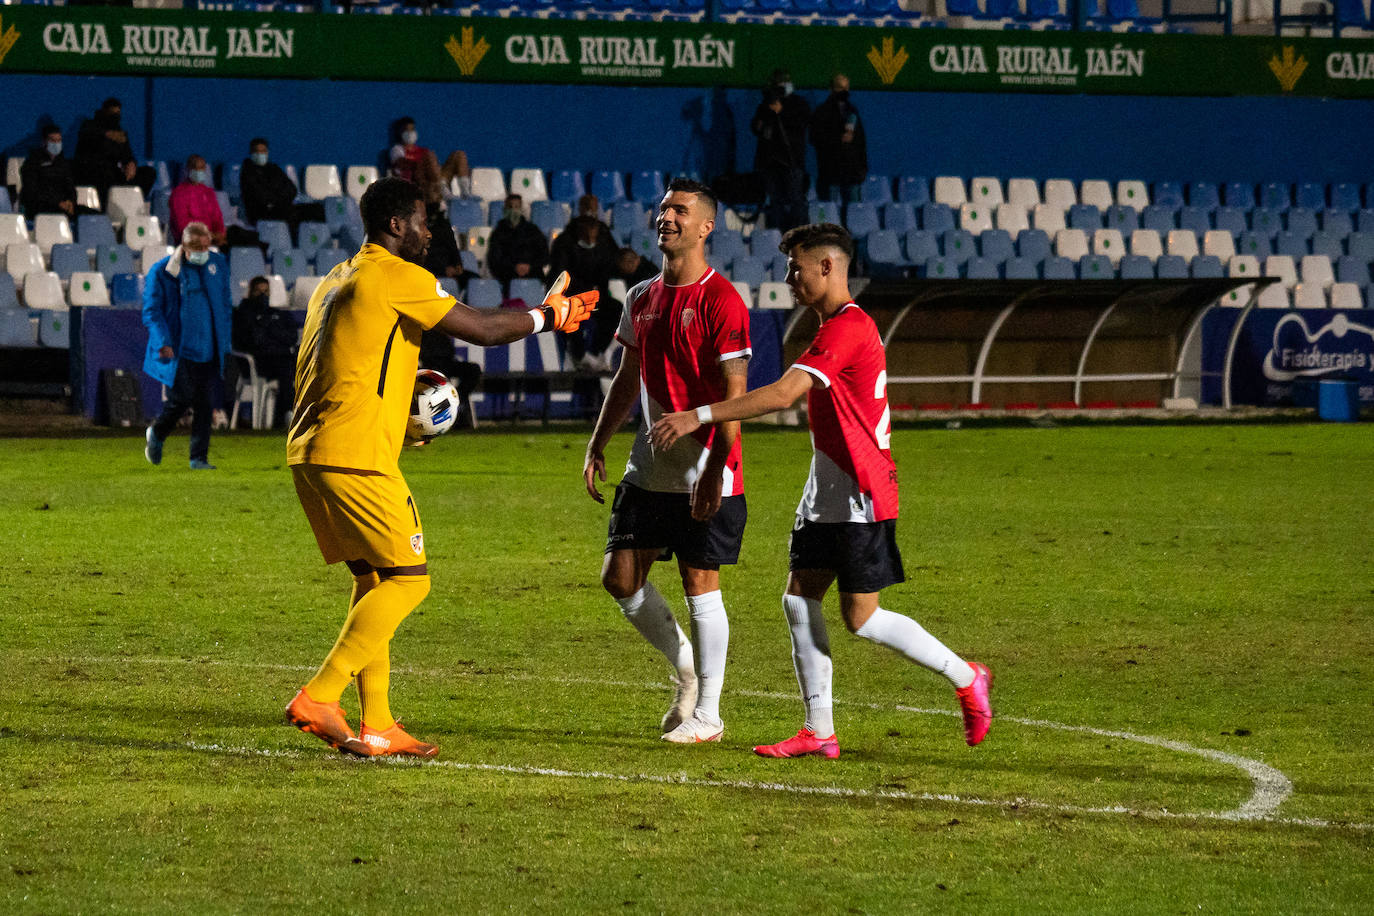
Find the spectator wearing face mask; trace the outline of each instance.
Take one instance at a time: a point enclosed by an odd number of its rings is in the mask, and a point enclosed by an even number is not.
[[[258,375],[265,380],[278,382],[275,415],[272,419],[272,426],[284,426],[286,413],[294,401],[294,376],[298,331],[296,324],[287,312],[269,307],[270,286],[267,277],[257,276],[250,281],[247,295],[234,310],[232,318],[233,351],[251,356]]]
[[[149,166],[138,166],[127,132],[122,127],[122,104],[118,98],[111,97],[104,100],[100,109],[80,127],[73,162],[74,179],[80,184],[96,187],[103,205],[106,200],[108,189],[114,185],[138,185],[146,198],[156,178],[154,170]]]
[[[63,156],[63,137],[61,129],[55,125],[48,125],[43,132],[43,142],[29,153],[20,169],[21,186],[20,199],[25,216],[30,218],[41,213],[61,213],[71,217],[80,211],[91,212],[85,208],[78,208],[75,199],[75,186],[69,161]]]
[[[444,198],[437,158],[433,151],[418,144],[419,136],[414,118],[403,117],[392,123],[393,144],[389,152],[390,174],[414,183],[421,188],[426,202],[436,202]],[[462,169],[466,171],[465,156]]]
[[[601,294],[599,311],[605,311],[605,317],[594,317],[584,324],[582,331],[568,335],[567,343],[569,356],[581,369],[596,370],[606,368],[600,356],[610,342],[620,318],[620,310],[609,293],[608,282],[613,277],[619,251],[608,226],[599,219],[599,200],[589,193],[578,200],[578,212],[550,246],[549,272],[552,277],[565,270],[571,275],[571,287],[581,289],[598,289]]]
[[[207,226],[213,245],[223,247],[226,243],[225,222],[213,185],[210,169],[205,159],[196,153],[187,158],[183,180],[172,191],[170,197],[170,235],[179,238],[191,223],[200,223]]]
[[[214,469],[208,459],[212,414],[212,388],[222,374],[231,342],[232,309],[227,258],[211,249],[211,231],[204,223],[192,222],[182,230],[181,243],[171,255],[156,262],[145,277],[142,319],[149,336],[143,371],[169,389],[160,415],[146,430],[145,458],[153,465],[161,464],[164,441],[184,414],[191,410],[190,466],[193,470]]]
[[[830,96],[815,109],[810,123],[811,141],[816,150],[817,168],[817,195],[820,200],[832,200],[834,195],[844,204],[860,200],[861,187],[868,172],[868,163],[864,127],[858,111],[849,98],[849,79],[843,74],[836,74],[832,79]]]
[[[786,231],[807,221],[806,131],[811,118],[810,105],[795,93],[789,72],[778,68],[771,74],[769,83],[762,93],[763,98],[751,121],[751,130],[757,139],[754,169],[763,177],[767,199],[765,211],[768,226]]]
[[[524,216],[522,195],[512,194],[506,198],[503,218],[493,229],[489,239],[487,261],[491,274],[502,283],[507,292],[511,279],[528,277],[542,280],[549,258],[549,246],[543,232]]]

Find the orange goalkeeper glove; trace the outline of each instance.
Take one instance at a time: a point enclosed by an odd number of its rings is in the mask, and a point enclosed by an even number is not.
[[[541,308],[532,310],[538,330],[551,330],[555,329],[567,332],[575,331],[591,314],[595,310],[599,297],[599,291],[593,290],[570,296],[562,295],[570,280],[570,275],[564,270],[554,281],[544,299]]]

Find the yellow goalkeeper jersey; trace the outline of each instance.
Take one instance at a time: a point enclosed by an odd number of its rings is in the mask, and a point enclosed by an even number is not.
[[[295,375],[296,392],[293,423],[287,440],[288,465],[308,464],[399,474],[398,457],[403,444],[418,362],[421,333],[437,324],[455,303],[431,273],[372,244],[365,244],[354,257],[336,266],[317,287],[309,303]]]

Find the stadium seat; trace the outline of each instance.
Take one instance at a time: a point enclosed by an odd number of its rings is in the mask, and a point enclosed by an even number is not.
[[[1196,279],[1218,279],[1224,276],[1222,261],[1216,256],[1202,254],[1192,259],[1189,268],[1189,276]]]
[[[438,285],[443,291],[456,300],[462,298],[462,294],[460,286],[456,278],[447,276],[438,277]]]
[[[358,165],[347,166],[345,177],[345,183],[347,195],[354,200],[360,200],[365,190],[379,178],[376,166]]]
[[[904,239],[904,247],[907,263],[922,265],[940,256],[937,235],[931,231],[914,229],[907,232]]]
[[[884,175],[871,174],[866,176],[860,190],[860,201],[881,206],[893,203],[893,184],[890,176]]]
[[[1151,259],[1138,255],[1126,255],[1121,258],[1118,267],[1120,279],[1141,280],[1155,279],[1154,263]]]
[[[1101,212],[1096,205],[1080,203],[1072,206],[1068,211],[1067,228],[1076,229],[1086,232],[1093,232],[1103,227]]]
[[[1128,205],[1113,205],[1104,212],[1104,228],[1113,229],[1121,233],[1123,237],[1127,237],[1139,227],[1139,218],[1136,210]]]
[[[938,234],[955,228],[954,212],[951,208],[943,204],[932,202],[922,206],[920,210],[920,217],[921,229]]]
[[[1310,252],[1306,239],[1299,234],[1285,230],[1278,233],[1274,243],[1274,250],[1276,254],[1289,256],[1297,260]]]
[[[487,226],[473,226],[468,229],[466,250],[472,252],[477,259],[480,265],[485,265],[491,232],[491,228]]]
[[[1272,255],[1264,259],[1263,266],[1263,276],[1278,277],[1285,287],[1292,287],[1298,280],[1294,261],[1291,257],[1284,255]]]
[[[1155,262],[1155,269],[1156,277],[1160,279],[1187,279],[1189,262],[1181,256],[1165,254],[1157,258]]]
[[[890,230],[876,230],[864,240],[864,247],[870,275],[875,277],[905,274],[905,268],[911,266],[903,254],[899,237],[896,233]]]
[[[330,164],[312,164],[305,167],[305,184],[303,190],[306,196],[317,201],[344,194],[338,166]]]
[[[1132,233],[1129,242],[1130,254],[1146,257],[1153,262],[1163,254],[1163,245],[1159,234],[1156,230],[1143,228]]]
[[[969,203],[991,210],[1004,202],[1003,191],[1000,180],[994,177],[976,177],[970,180],[969,189]]]
[[[1204,181],[1193,181],[1187,187],[1187,206],[1198,208],[1209,212],[1216,209],[1221,204],[1219,190],[1216,184]]]
[[[117,273],[112,280],[107,280],[110,290],[112,306],[119,309],[141,309],[143,304],[143,277],[136,273]]]
[[[1367,262],[1374,261],[1374,233],[1368,232],[1354,232],[1347,238],[1346,243],[1349,255],[1362,259]]]
[[[1300,235],[1304,240],[1309,239],[1319,229],[1315,210],[1300,206],[1296,206],[1289,209],[1285,215],[1285,227],[1287,231]]]
[[[1353,183],[1337,183],[1332,186],[1330,192],[1330,207],[1350,213],[1357,211],[1361,208],[1361,188],[1359,184]]]
[[[931,202],[929,183],[925,177],[921,176],[903,175],[896,180],[896,201],[910,204],[915,208],[919,208]]]
[[[12,309],[18,309],[22,308],[13,278],[6,272],[0,272],[0,313]]]
[[[9,192],[8,187],[0,183],[0,214],[14,213],[14,207]],[[99,209],[98,199],[97,197],[96,205],[93,209]]]
[[[1202,250],[1204,254],[1217,257],[1223,262],[1227,262],[1236,254],[1234,237],[1227,231],[1219,229],[1207,231],[1203,236],[1203,243]]]
[[[128,217],[124,224],[124,244],[135,250],[141,250],[145,248],[161,246],[166,244],[161,223],[157,217],[149,214],[133,214]]]
[[[1274,252],[1270,237],[1262,233],[1246,232],[1241,235],[1237,242],[1237,251],[1241,254],[1251,255],[1260,258],[1266,257]]]
[[[1117,182],[1115,203],[1120,206],[1128,206],[1133,208],[1138,212],[1144,209],[1150,202],[1146,182],[1138,180],[1123,180]]]
[[[58,244],[53,246],[49,256],[49,268],[63,280],[70,280],[73,273],[91,270],[91,260],[83,246],[75,244]]]
[[[977,253],[973,235],[966,230],[947,230],[940,238],[942,256],[958,265],[962,265]]]
[[[279,253],[293,248],[289,226],[285,221],[264,219],[257,222],[257,231],[260,241],[268,246],[268,255],[274,257]]]
[[[527,307],[536,307],[543,300],[545,293],[545,288],[542,280],[532,277],[518,277],[510,280],[508,295],[508,299],[518,299],[524,301]]]
[[[618,201],[626,198],[623,175],[618,171],[612,170],[597,170],[592,173],[590,192],[597,196],[602,207],[608,207]]]
[[[1038,186],[1036,180],[1029,178],[1013,178],[1008,181],[1006,191],[1006,202],[1019,206],[1024,210],[1028,212],[1041,202]]]
[[[282,278],[276,274],[267,274],[269,286],[269,306],[273,308],[290,308],[290,295],[286,285]],[[240,295],[246,294],[246,287],[240,291]]]
[[[910,230],[918,227],[918,223],[915,208],[912,204],[903,202],[893,202],[882,206],[882,228],[896,232],[899,236]],[[755,236],[758,235],[759,230],[755,230]]]
[[[965,275],[968,280],[996,280],[1001,278],[999,266],[995,261],[981,257],[970,258],[965,267]]]
[[[753,309],[754,305],[754,298],[752,290],[745,284],[737,281],[732,283],[733,286],[745,305],[747,309]]]
[[[642,257],[652,260],[658,257],[657,236],[652,230],[645,228],[631,234],[628,246],[634,250]]]
[[[1107,257],[1114,266],[1122,259],[1126,252],[1122,234],[1116,229],[1100,229],[1092,234],[1092,254]]]
[[[1054,204],[1048,203],[1042,203],[1034,207],[1031,214],[1031,227],[1051,235],[1066,228],[1065,217],[1065,211]]]
[[[331,233],[336,237],[340,237],[346,227],[352,225],[361,226],[361,218],[358,207],[358,202],[350,197],[339,196],[326,199],[323,203],[326,217],[326,223]]]
[[[767,264],[761,259],[742,253],[734,259],[727,274],[732,281],[745,283],[752,289],[756,289],[766,280]],[[896,244],[894,236],[893,242],[894,248]]]
[[[1328,232],[1338,236],[1342,239],[1354,231],[1354,219],[1350,211],[1336,208],[1328,208],[1319,214],[1320,231]]]
[[[1150,201],[1155,205],[1176,209],[1183,207],[1185,203],[1182,187],[1179,182],[1171,181],[1157,181],[1154,186]]]
[[[960,207],[959,228],[974,234],[977,234],[994,227],[993,216],[993,210],[989,207],[973,203],[965,203]]]
[[[111,305],[110,295],[104,276],[97,271],[79,271],[71,275],[69,285],[68,300],[71,306],[96,307],[107,307]]]
[[[547,236],[552,237],[554,233],[562,230],[570,220],[570,209],[567,204],[554,200],[546,199],[534,201],[530,207],[530,220]]]
[[[1015,203],[1003,203],[996,208],[994,219],[995,228],[1008,232],[1013,238],[1022,230],[1030,227],[1028,212],[1024,207]]]
[[[173,246],[161,245],[150,245],[135,251],[138,264],[138,273],[147,274],[157,262],[163,258],[170,257],[174,250]]]
[[[580,197],[585,195],[586,191],[583,173],[579,171],[563,169],[552,172],[550,192],[551,199],[571,204],[575,204]]]
[[[710,261],[717,269],[726,270],[737,258],[749,255],[742,234],[736,231],[727,229],[717,229],[708,237]]]
[[[748,240],[750,253],[755,257],[767,260],[781,253],[778,248],[781,242],[782,234],[779,229],[769,228],[756,228]]]
[[[520,194],[524,203],[528,206],[536,201],[541,201],[549,199],[544,173],[542,169],[529,167],[512,168],[509,187],[510,193]]]
[[[1190,261],[1199,254],[1197,235],[1193,231],[1185,229],[1177,229],[1169,232],[1166,241],[1166,250],[1168,254],[1178,256]]]
[[[321,248],[314,254],[314,273],[322,277],[328,274],[333,268],[351,257],[350,252],[337,248]]]
[[[62,288],[61,281],[57,274],[50,271],[39,269],[30,272],[25,276],[22,289],[25,306],[31,309],[56,310],[67,310],[67,303]]]
[[[928,279],[959,279],[960,272],[958,263],[950,259],[942,257],[930,258],[921,268],[921,275]]]
[[[1178,227],[1177,220],[1178,208],[1171,207],[1158,204],[1153,204],[1144,208],[1141,214],[1140,227],[1157,232],[1162,236]]]
[[[1085,180],[1080,183],[1079,194],[1079,204],[1095,207],[1100,212],[1112,206],[1114,202],[1109,182],[1102,180]]]
[[[1255,188],[1253,184],[1242,182],[1227,182],[1223,189],[1224,205],[1243,210],[1251,210],[1256,204]]]
[[[324,278],[317,275],[301,275],[290,286],[290,308],[298,310],[305,310],[316,288]],[[451,278],[444,278],[440,281],[441,285],[445,281]]]
[[[1336,282],[1352,283],[1362,288],[1368,287],[1371,281],[1370,266],[1369,261],[1351,256],[1345,256],[1336,260],[1334,265]]]
[[[877,205],[869,203],[856,202],[848,205],[845,214],[845,226],[855,239],[861,239],[880,228],[879,215]]]
[[[1046,259],[1041,268],[1041,274],[1045,280],[1058,280],[1065,281],[1078,279],[1076,262],[1064,257],[1053,256]]]
[[[1079,278],[1086,280],[1115,279],[1115,269],[1110,259],[1103,255],[1096,255],[1088,254],[1079,259],[1078,266]]]
[[[473,308],[483,309],[500,308],[503,298],[500,282],[493,278],[478,278],[469,278],[465,294],[465,302]]]
[[[129,217],[149,212],[141,190],[136,186],[120,186],[112,186],[107,193],[107,212],[112,222],[118,226],[123,226]]]
[[[1282,212],[1292,205],[1291,189],[1288,184],[1277,182],[1267,182],[1260,185],[1259,192],[1259,206],[1264,208]]]
[[[1019,256],[1007,260],[1003,266],[1004,278],[1010,280],[1015,279],[1034,280],[1039,279],[1039,266],[1040,262],[1029,258]]]
[[[1011,236],[1007,231],[999,229],[989,229],[983,231],[978,237],[978,249],[981,257],[999,265],[1015,256],[1015,246]]]
[[[1293,307],[1299,309],[1324,309],[1328,307],[1325,289],[1321,284],[1303,281],[1296,284],[1293,288]]]
[[[90,252],[94,252],[100,245],[113,245],[116,241],[113,225],[107,215],[99,214],[82,214],[77,217],[77,227],[76,241]]]
[[[59,308],[42,309],[34,313],[38,316],[39,326],[38,342],[40,346],[55,349],[70,350],[71,336],[70,314],[64,301]]]
[[[1325,209],[1327,205],[1326,189],[1324,184],[1312,182],[1302,182],[1296,186],[1295,203],[1297,207],[1315,211]]]
[[[1329,293],[1330,299],[1329,306],[1334,309],[1359,309],[1364,307],[1363,295],[1360,286],[1353,283],[1343,282],[1336,282],[1330,288]]]
[[[23,215],[18,213],[0,215],[0,247],[7,247],[12,244],[23,243],[28,243],[32,241]]]
[[[834,223],[838,224],[841,220],[841,206],[838,202],[826,201],[810,201],[808,205],[808,220],[812,223]]]
[[[934,180],[934,191],[933,198],[935,203],[942,204],[953,209],[961,206],[968,201],[963,179],[956,176],[937,176]]]
[[[1077,198],[1077,193],[1073,182],[1067,179],[1049,179],[1044,182],[1042,199],[1044,204],[1065,211],[1079,202]]]
[[[496,201],[503,201],[507,196],[507,187],[502,169],[491,167],[475,167],[470,170],[471,180],[471,194],[485,203]]]
[[[1309,249],[1312,254],[1318,254],[1327,256],[1333,261],[1343,256],[1345,252],[1341,236],[1323,230],[1315,233],[1310,240]]]
[[[1263,234],[1272,240],[1284,228],[1281,216],[1281,211],[1265,207],[1257,207],[1251,211],[1250,224],[1251,231]]]
[[[1061,230],[1054,236],[1054,255],[1076,262],[1090,253],[1088,246],[1087,235],[1083,230],[1070,228]]]
[[[268,271],[261,249],[256,246],[236,246],[229,249],[230,282],[231,290],[246,289],[248,283],[253,277],[266,275]]]
[[[449,201],[448,214],[450,225],[461,232],[465,232],[473,226],[487,226],[487,216],[486,209],[479,200],[472,198],[454,198]]]
[[[1253,255],[1234,255],[1227,264],[1227,277],[1256,277],[1261,276],[1260,262]]]
[[[1192,205],[1179,208],[1177,222],[1178,228],[1191,231],[1196,235],[1200,237],[1213,228],[1209,211]]]
[[[1238,208],[1227,206],[1220,206],[1212,213],[1215,229],[1227,231],[1237,238],[1248,229],[1244,211]]]
[[[1289,309],[1291,305],[1291,297],[1289,287],[1283,284],[1271,284],[1261,288],[1256,298],[1256,307],[1263,309]]]
[[[1016,236],[1016,243],[1018,256],[1028,259],[1037,264],[1041,264],[1051,256],[1052,243],[1049,236],[1045,231],[1037,229],[1025,229]]]
[[[498,225],[503,217],[505,205],[504,200],[494,200],[485,202],[486,217],[485,218],[485,225],[494,227]],[[529,206],[522,206],[522,211],[528,218],[529,212]]]
[[[312,274],[312,266],[310,262],[308,253],[300,249],[289,248],[272,251],[271,272],[280,276],[285,284],[289,289],[300,276]]]
[[[15,242],[6,246],[6,269],[18,288],[22,289],[25,284],[25,279],[28,274],[45,269],[41,251],[35,242]]]
[[[1331,260],[1323,255],[1312,254],[1302,257],[1299,262],[1299,276],[1302,282],[1319,284],[1323,287],[1329,286],[1334,280],[1334,273]]]
[[[771,281],[760,284],[757,305],[760,309],[791,309],[794,303],[790,288],[784,282]]]

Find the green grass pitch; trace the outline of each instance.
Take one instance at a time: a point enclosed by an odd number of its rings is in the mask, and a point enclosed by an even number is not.
[[[951,689],[939,678],[845,632],[829,601],[841,759],[761,760],[750,745],[789,736],[802,721],[779,596],[786,574],[786,540],[810,453],[805,431],[750,426],[744,436],[750,521],[740,564],[722,575],[732,629],[721,745],[666,746],[655,728],[669,697],[666,670],[598,586],[607,510],[586,498],[579,478],[586,430],[490,430],[450,436],[402,458],[424,522],[434,590],[394,638],[392,706],[414,733],[442,747],[430,764],[345,760],[280,721],[283,706],[331,646],[346,607],[347,571],[323,566],[295,499],[279,436],[217,434],[214,474],[186,470],[184,435],[170,439],[162,468],[145,465],[138,435],[0,441],[0,907],[6,912],[678,912],[1231,913],[1374,912],[1374,695],[1369,687],[1374,636],[1374,450],[1365,425],[1218,426],[898,429],[893,438],[905,502],[899,531],[909,582],[885,592],[883,605],[911,615],[957,651],[994,669],[997,720],[982,747],[964,746]],[[681,608],[674,569],[660,565],[653,580]],[[616,482],[630,439],[622,433],[607,456]]]

